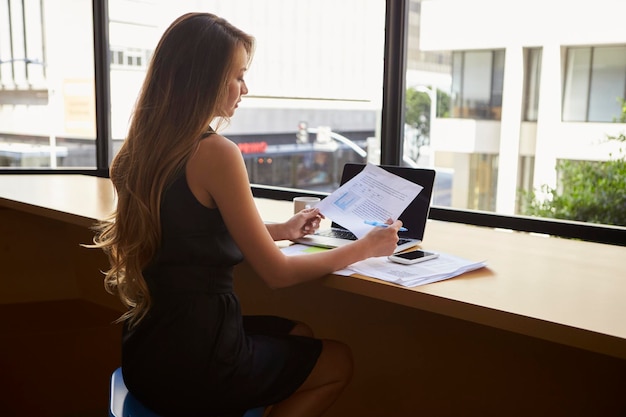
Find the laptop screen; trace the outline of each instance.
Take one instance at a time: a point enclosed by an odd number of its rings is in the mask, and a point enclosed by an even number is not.
[[[381,165],[380,167],[400,177],[422,186],[422,190],[399,217],[408,231],[398,233],[399,237],[423,240],[426,223],[429,213],[435,177],[435,171],[431,169],[415,168],[395,166],[389,166]],[[344,184],[354,177],[364,169],[365,164],[347,163],[344,167],[340,185]],[[331,227],[336,228],[344,228],[333,222]]]

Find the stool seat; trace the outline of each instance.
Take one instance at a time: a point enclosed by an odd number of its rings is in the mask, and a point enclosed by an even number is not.
[[[149,409],[139,402],[128,390],[123,379],[121,367],[118,367],[113,373],[111,377],[109,412],[109,417],[161,417]],[[261,407],[249,410],[242,417],[262,417],[264,413],[264,407]]]

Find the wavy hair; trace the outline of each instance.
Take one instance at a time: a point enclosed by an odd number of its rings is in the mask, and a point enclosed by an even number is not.
[[[219,108],[227,96],[228,77],[233,70],[235,51],[241,44],[251,58],[254,46],[254,38],[235,27],[224,19],[209,13],[188,13],[175,20],[165,31],[156,48],[134,109],[127,137],[111,164],[110,177],[117,193],[117,208],[111,216],[95,225],[94,247],[102,249],[108,256],[110,267],[105,273],[104,284],[107,291],[118,296],[128,310],[117,321],[126,321],[132,327],[145,317],[151,305],[150,294],[142,272],[154,257],[160,245],[161,235],[160,208],[163,192],[185,165],[198,146],[204,132],[211,130],[210,123],[217,119],[224,120]]]

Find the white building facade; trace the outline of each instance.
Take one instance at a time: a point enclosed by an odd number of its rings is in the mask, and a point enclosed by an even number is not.
[[[453,52],[452,97],[452,117],[435,119],[431,128],[431,144],[434,150],[435,166],[451,169],[454,173],[452,207],[492,210],[502,214],[515,214],[518,190],[522,188],[538,190],[544,184],[553,187],[557,184],[556,162],[560,159],[579,160],[606,160],[620,153],[620,142],[606,140],[607,135],[615,136],[626,130],[626,124],[614,122],[621,114],[620,100],[626,96],[626,33],[622,20],[626,13],[626,1],[598,0],[591,2],[575,2],[564,0],[423,0],[421,10],[420,49]],[[493,174],[483,185],[475,176],[481,161],[487,161]],[[486,201],[478,201],[477,193],[487,195]]]

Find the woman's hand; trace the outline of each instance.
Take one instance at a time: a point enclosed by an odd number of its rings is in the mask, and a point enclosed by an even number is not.
[[[368,249],[368,257],[389,256],[395,251],[399,239],[398,232],[403,223],[399,220],[393,221],[390,219],[386,223],[390,226],[386,227],[375,227],[361,239],[366,245]]]
[[[285,232],[288,236],[287,239],[296,239],[316,232],[320,226],[320,222],[324,217],[319,211],[319,209],[313,208],[307,208],[309,209],[304,209],[297,213],[286,222],[284,224],[285,228]]]
[[[267,227],[274,241],[283,240],[293,240],[316,232],[320,225],[320,221],[325,217],[315,208],[307,208],[309,209],[304,209],[297,213],[286,222],[277,224],[268,224]]]

